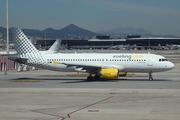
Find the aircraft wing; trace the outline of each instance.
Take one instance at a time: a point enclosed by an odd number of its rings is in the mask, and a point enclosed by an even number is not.
[[[104,65],[98,64],[94,65],[93,63],[93,65],[89,64],[84,64],[80,63],[82,64],[76,64],[78,63],[74,64],[70,63],[72,64],[66,63],[60,63],[66,65],[68,66],[66,67],[73,67],[73,66],[77,68],[82,68],[84,70],[95,69],[99,69],[100,70],[102,68],[117,68],[121,71],[125,69],[124,68],[122,65]]]
[[[60,63],[66,65],[69,67],[75,66],[78,67],[92,67],[101,68],[101,65],[97,65],[85,64],[76,64],[78,63],[74,64],[70,63],[71,64],[67,63]]]

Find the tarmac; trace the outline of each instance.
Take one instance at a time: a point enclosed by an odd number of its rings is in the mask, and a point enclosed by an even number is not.
[[[174,69],[170,71],[157,73],[153,74],[154,81],[148,81],[148,73],[128,73],[128,77],[119,77],[118,80],[112,80],[86,81],[86,74],[71,73],[63,72],[57,72],[45,70],[26,71],[22,72],[10,71],[5,76],[3,72],[0,72],[0,119],[3,120],[179,120],[180,116],[180,68],[180,63],[177,62]]]

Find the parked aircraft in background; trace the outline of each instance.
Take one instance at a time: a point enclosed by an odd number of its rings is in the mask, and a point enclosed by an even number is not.
[[[171,45],[167,44],[166,43],[166,47],[172,50],[175,50],[180,48],[180,45],[172,44]]]
[[[61,46],[61,41],[63,40],[60,39],[56,39],[56,40],[52,46],[46,51],[39,51],[42,53],[58,53]]]

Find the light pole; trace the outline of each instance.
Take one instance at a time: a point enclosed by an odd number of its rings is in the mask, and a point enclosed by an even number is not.
[[[150,39],[148,39],[148,43],[149,49],[150,51]]]
[[[45,51],[46,49],[46,32],[45,34]]]
[[[9,31],[8,18],[8,0],[6,0],[6,22],[7,36],[7,54],[9,54]]]

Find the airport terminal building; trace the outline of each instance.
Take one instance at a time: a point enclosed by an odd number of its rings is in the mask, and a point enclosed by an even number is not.
[[[108,49],[122,47],[127,47],[127,44],[130,48],[129,49],[133,47],[138,46],[137,48],[140,49],[153,49],[158,46],[175,45],[180,45],[180,38],[173,38],[155,37],[150,37],[142,38],[139,36],[129,36],[125,39],[112,39],[105,37],[98,38],[92,39],[86,39],[80,40],[78,39],[62,40],[62,45],[66,46],[67,49]],[[35,43],[38,45],[45,46],[50,46],[53,44],[55,40],[39,40]]]
[[[132,49],[136,48],[141,50],[142,49],[160,49],[163,45],[163,47],[168,45],[169,48],[173,46],[179,46],[176,48],[180,48],[180,38],[174,38],[156,37],[142,37],[138,35],[130,35],[132,36],[127,36],[127,38],[122,39],[112,39],[108,36],[102,36],[91,39],[63,39],[61,44],[62,44],[63,47],[67,49]],[[44,48],[48,49],[55,41],[55,39],[37,39],[39,40],[35,40],[34,45],[38,48],[44,49]],[[14,45],[10,44],[11,45],[13,45],[9,47],[13,48]],[[5,45],[0,46],[0,48],[3,48],[4,46]]]

